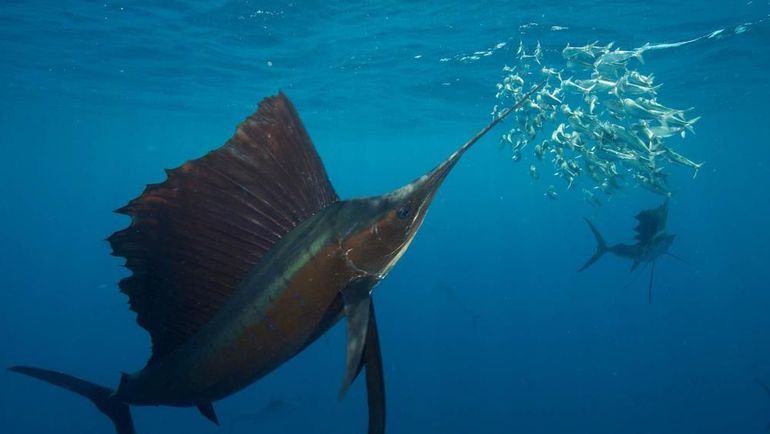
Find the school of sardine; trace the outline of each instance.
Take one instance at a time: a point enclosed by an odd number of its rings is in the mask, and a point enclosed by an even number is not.
[[[693,169],[695,177],[703,163],[696,163],[675,150],[668,139],[677,135],[684,138],[688,132],[694,133],[693,125],[701,118],[688,118],[689,111],[665,106],[658,101],[659,85],[655,85],[653,74],[645,75],[629,66],[632,62],[643,63],[642,55],[647,46],[630,51],[596,43],[583,46],[566,46],[561,53],[566,65],[565,69],[559,70],[543,65],[543,52],[540,42],[530,53],[521,43],[516,53],[517,65],[503,67],[504,79],[497,86],[497,104],[493,110],[493,116],[510,104],[510,100],[519,100],[533,85],[545,83],[536,96],[514,112],[514,126],[502,136],[501,144],[511,148],[513,161],[522,161],[525,150],[530,149],[535,157],[529,166],[529,173],[534,180],[541,177],[539,166],[548,161],[552,164],[555,176],[563,179],[568,189],[573,189],[580,182],[587,182],[589,187],[581,185],[580,191],[588,203],[597,206],[601,204],[600,194],[609,195],[629,185],[637,185],[660,195],[671,195],[664,166],[671,163]],[[543,195],[551,200],[559,197],[555,187],[550,184]]]

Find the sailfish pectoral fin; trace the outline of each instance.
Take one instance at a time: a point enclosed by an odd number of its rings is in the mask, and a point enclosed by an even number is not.
[[[376,283],[376,279],[369,277],[361,277],[354,280],[342,290],[342,294],[344,302],[344,310],[347,321],[347,346],[346,369],[338,399],[343,398],[349,387],[355,379],[360,371],[366,341],[369,322],[371,301],[370,290]]]
[[[357,368],[354,378],[356,378],[362,369],[366,368],[365,374],[367,390],[367,399],[369,419],[368,426],[368,434],[384,434],[385,430],[385,396],[384,373],[379,338],[374,309],[374,305],[371,301],[369,304],[369,320],[367,328],[366,339],[362,356]]]
[[[385,428],[385,396],[384,373],[381,354],[379,339],[374,310],[374,304],[370,302],[369,322],[363,360],[366,366],[367,397],[369,417],[368,434],[384,434]]]
[[[347,318],[347,351],[346,370],[339,398],[343,397],[349,387],[365,366],[366,372],[367,400],[369,413],[368,434],[384,434],[385,426],[385,397],[384,374],[374,308],[370,295],[371,288],[380,280],[372,276],[368,276],[356,279],[342,290],[345,314]]]

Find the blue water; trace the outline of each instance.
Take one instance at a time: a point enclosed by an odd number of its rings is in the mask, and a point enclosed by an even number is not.
[[[295,103],[341,197],[380,194],[402,185],[434,166],[488,121],[501,66],[512,61],[518,42],[541,43],[551,61],[567,43],[580,45],[598,40],[628,48],[684,40],[726,28],[725,36],[646,55],[645,72],[654,72],[673,107],[694,107],[702,118],[681,149],[706,165],[694,181],[688,170],[672,168],[669,231],[678,235],[672,249],[690,265],[666,258],[657,265],[654,303],[648,305],[644,277],[633,283],[626,261],[606,257],[585,273],[574,272],[595,249],[582,217],[591,217],[611,242],[630,241],[636,211],[659,205],[661,197],[632,187],[596,210],[568,191],[552,202],[542,197],[544,189],[497,147],[497,130],[468,153],[444,185],[411,249],[375,292],[386,373],[389,433],[761,433],[770,421],[770,400],[754,379],[770,380],[770,294],[767,276],[770,239],[768,104],[770,97],[770,2],[762,1],[495,1],[439,5],[402,1],[365,2],[307,1],[284,2],[228,1],[29,2],[4,0],[0,6],[0,301],[0,366],[27,364],[60,370],[114,387],[121,371],[140,370],[149,354],[149,336],[137,324],[116,284],[127,272],[103,239],[128,224],[128,218],[110,212],[140,193],[145,184],[164,180],[164,171],[221,145],[262,98],[282,88]],[[344,368],[344,327],[338,326],[309,349],[248,389],[216,404],[222,426],[215,427],[191,409],[134,408],[138,433],[365,433],[366,413],[363,381],[358,381],[343,402],[335,399]],[[109,421],[82,398],[12,373],[0,373],[0,433],[112,433]],[[462,56],[502,43],[508,45],[476,61],[461,62]]]

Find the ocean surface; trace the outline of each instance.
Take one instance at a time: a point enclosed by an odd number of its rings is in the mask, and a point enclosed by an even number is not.
[[[600,434],[763,433],[770,422],[770,398],[756,381],[770,382],[770,228],[770,1],[721,0],[412,2],[268,1],[1,1],[0,12],[0,367],[22,364],[61,370],[114,388],[121,373],[141,369],[150,353],[149,336],[137,323],[116,283],[128,274],[121,258],[111,256],[106,236],[129,225],[128,218],[111,212],[140,194],[146,184],[164,181],[165,171],[222,145],[262,98],[283,90],[296,106],[341,198],[381,194],[407,183],[432,168],[489,121],[502,66],[513,63],[519,42],[541,44],[547,61],[557,64],[563,46],[613,42],[624,49],[689,40],[723,29],[720,36],[645,54],[644,71],[654,74],[671,106],[692,108],[701,119],[679,149],[705,166],[694,180],[688,169],[671,167],[668,230],[678,236],[670,250],[688,263],[665,257],[657,262],[653,303],[647,301],[647,274],[629,273],[630,262],[610,255],[582,273],[575,272],[596,248],[583,217],[591,218],[610,242],[632,241],[636,212],[659,205],[663,197],[632,186],[595,208],[560,184],[556,201],[542,197],[549,180],[536,181],[497,144],[504,125],[488,135],[465,156],[438,194],[423,227],[400,263],[374,291],[385,367],[388,433],[583,433]],[[137,433],[364,433],[366,428],[365,387],[360,378],[343,401],[336,400],[345,360],[345,331],[342,323],[301,354],[245,390],[215,404],[222,424],[217,428],[191,408],[134,407]],[[0,374],[0,433],[113,433],[110,422],[83,398],[3,370]]]

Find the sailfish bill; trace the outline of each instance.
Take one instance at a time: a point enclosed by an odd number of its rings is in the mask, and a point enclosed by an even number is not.
[[[374,286],[389,272],[413,240],[440,185],[463,154],[487,132],[540,88],[542,83],[500,115],[434,169],[401,188],[380,196],[340,200],[294,107],[283,93],[262,100],[257,111],[238,126],[235,133],[223,146],[168,172],[166,181],[148,186],[142,194],[117,211],[130,217],[131,224],[108,238],[114,255],[124,258],[131,275],[119,282],[140,325],[150,333],[153,351],[145,367],[123,377],[115,390],[62,373],[18,365],[10,370],[63,388],[85,397],[112,420],[118,434],[134,434],[129,406],[158,405],[197,407],[204,417],[218,424],[213,404],[257,381],[312,344],[344,316],[347,320],[347,355],[341,397],[363,369],[366,373],[370,434],[382,434],[385,426],[385,387],[379,338],[371,293]]]

